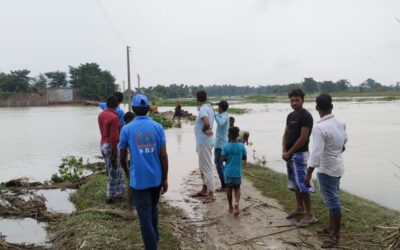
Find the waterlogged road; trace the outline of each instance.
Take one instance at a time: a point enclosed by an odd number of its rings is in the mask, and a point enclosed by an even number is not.
[[[38,180],[46,180],[56,171],[62,157],[69,155],[83,156],[85,160],[96,161],[99,154],[99,135],[97,122],[98,108],[94,107],[35,107],[31,108],[22,108],[0,109],[0,168],[1,174],[0,181],[5,181],[13,178],[26,176]],[[342,180],[342,187],[346,190],[391,208],[400,209],[400,181],[394,174],[400,175],[400,169],[394,165],[400,165],[400,155],[397,151],[400,147],[400,116],[396,115],[400,107],[400,102],[364,102],[362,103],[335,103],[334,113],[347,124],[349,140],[344,156],[346,172]],[[235,116],[237,125],[242,129],[250,131],[252,146],[247,148],[251,159],[254,151],[258,158],[265,156],[268,162],[268,166],[278,171],[285,172],[285,165],[280,158],[281,148],[281,139],[284,127],[286,116],[290,111],[290,107],[285,104],[246,104],[252,111],[248,114]],[[192,124],[183,123],[181,129],[175,128],[167,131],[168,149],[170,160],[170,188],[167,198],[176,202],[183,207],[187,206],[180,194],[184,177],[197,167],[197,159]],[[305,106],[313,115],[315,120],[319,120],[311,102]],[[187,109],[195,113],[195,108]],[[168,108],[159,108],[160,112]]]

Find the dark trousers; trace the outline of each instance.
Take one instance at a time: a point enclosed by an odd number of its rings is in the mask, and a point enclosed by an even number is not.
[[[224,188],[226,187],[224,179],[224,166],[223,162],[221,158],[222,149],[218,148],[217,147],[214,151],[214,160],[218,174],[221,183],[221,187]]]
[[[143,190],[138,190],[131,188],[133,197],[138,215],[140,223],[140,227],[143,241],[145,245],[146,250],[157,250],[157,243],[159,239],[158,224],[158,204],[160,196],[161,187],[156,187]]]

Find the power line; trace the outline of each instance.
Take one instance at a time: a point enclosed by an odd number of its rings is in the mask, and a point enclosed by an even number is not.
[[[117,28],[114,24],[113,20],[111,19],[110,15],[108,15],[107,11],[103,5],[100,0],[94,0],[94,1],[108,23],[117,39],[121,42],[121,44],[125,46],[125,44],[124,39],[123,39],[121,34]]]

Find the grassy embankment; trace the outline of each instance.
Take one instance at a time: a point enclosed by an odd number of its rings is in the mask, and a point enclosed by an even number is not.
[[[400,212],[383,207],[373,202],[361,198],[341,190],[341,201],[343,213],[342,224],[342,238],[341,245],[353,249],[375,249],[379,246],[380,234],[374,230],[374,226],[389,226],[400,225]],[[295,201],[293,193],[287,189],[287,176],[264,167],[249,165],[244,171],[244,176],[253,182],[256,188],[260,190],[263,195],[277,199],[283,207],[285,211],[289,212],[294,209]],[[312,195],[312,203],[315,214],[320,223],[309,228],[312,231],[327,225],[328,218],[327,211],[322,198],[321,193],[318,191]],[[316,190],[319,190],[317,182],[314,182]]]
[[[120,211],[127,212],[127,203],[126,199],[113,205],[106,205],[106,175],[95,175],[75,193],[70,198],[76,207],[77,212],[58,221],[49,226],[49,230],[55,235],[55,239],[51,246],[56,249],[144,249],[140,232],[139,222],[137,217],[128,219],[107,213],[95,212],[86,212],[83,210],[96,208],[97,210],[106,209],[112,211],[116,210]],[[159,249],[178,249],[182,242],[174,235],[177,227],[175,224],[177,218],[181,216],[180,212],[164,203],[160,203],[160,209],[159,224],[160,236]],[[184,232],[191,239],[190,230],[185,228]]]

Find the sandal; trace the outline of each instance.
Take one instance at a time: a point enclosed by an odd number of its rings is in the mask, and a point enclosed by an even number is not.
[[[293,210],[286,218],[286,219],[290,219],[295,218],[299,216],[301,216],[305,214],[304,212],[296,211],[298,210]]]
[[[304,220],[299,221],[301,222],[295,223],[295,226],[299,228],[303,228],[309,226],[310,226],[317,223],[318,221],[318,219],[314,218],[308,221]]]
[[[322,245],[321,244],[321,248],[330,248],[334,247],[339,243],[339,239],[337,237],[333,236],[324,241]]]
[[[203,203],[210,203],[215,201],[217,199],[215,197],[211,197],[207,196],[203,201]]]

